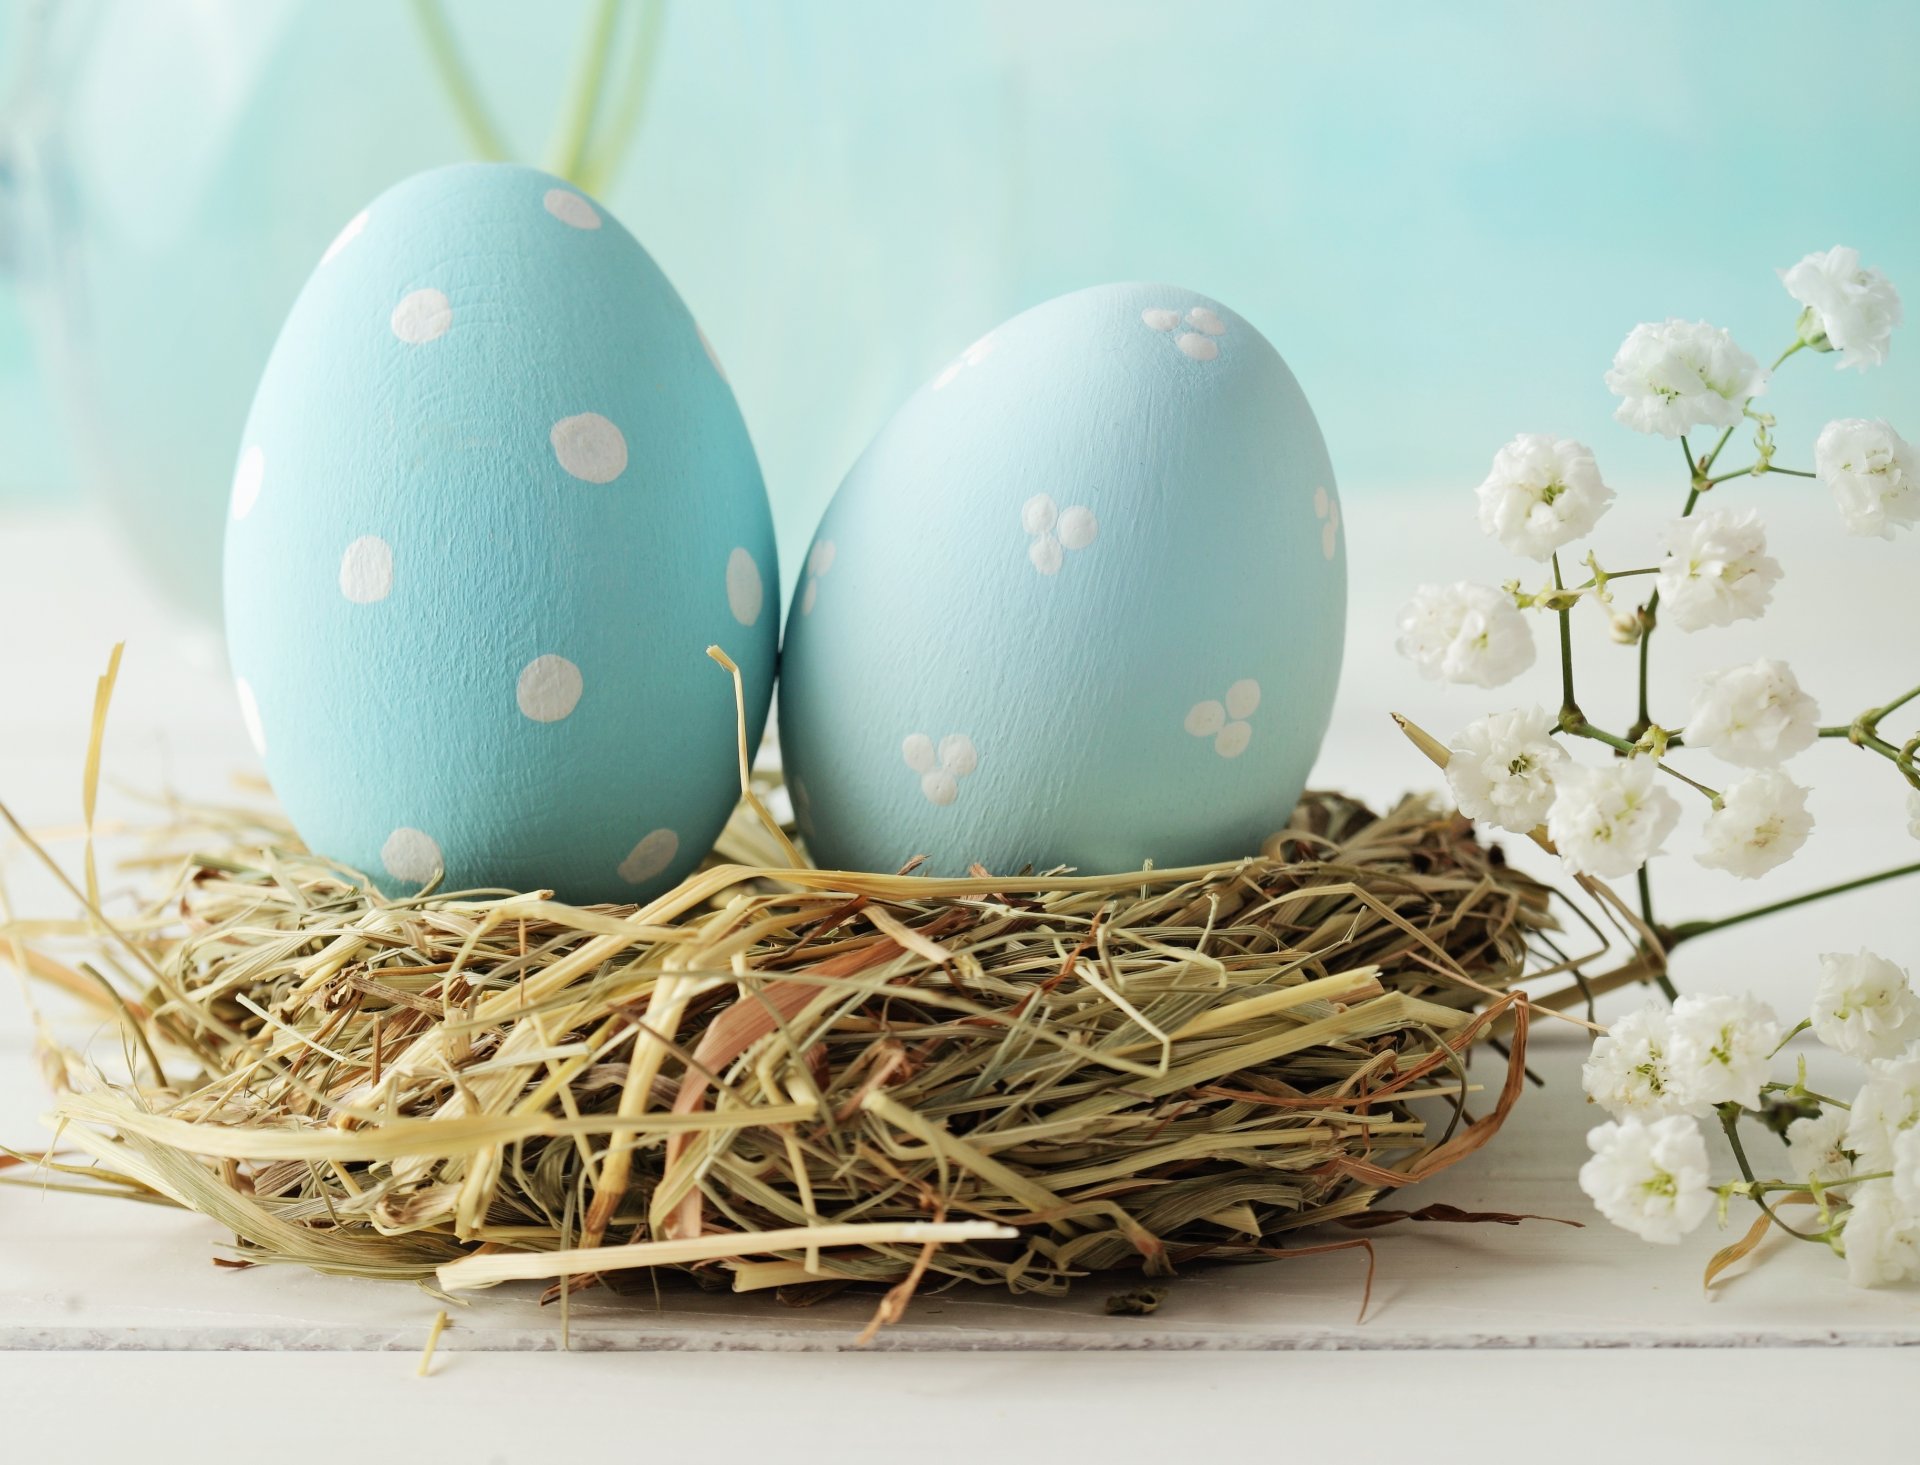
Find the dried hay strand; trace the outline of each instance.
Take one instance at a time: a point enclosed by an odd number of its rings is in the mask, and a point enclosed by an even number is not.
[[[763,813],[776,788],[758,777],[707,867],[646,907],[572,907],[540,892],[458,891],[391,901],[353,872],[305,852],[285,826],[218,810],[190,811],[194,855],[145,862],[160,891],[137,917],[105,925],[87,892],[88,921],[0,928],[0,948],[30,975],[90,1004],[123,1035],[124,1073],[43,1033],[62,1141],[92,1155],[90,1167],[45,1163],[74,1182],[198,1210],[235,1234],[240,1259],[468,1289],[521,1278],[620,1287],[638,1268],[679,1268],[742,1291],[779,1287],[801,1297],[857,1282],[891,1287],[880,1316],[894,1318],[923,1279],[1055,1294],[1086,1275],[1307,1252],[1287,1239],[1302,1227],[1359,1216],[1380,1196],[1446,1167],[1492,1136],[1521,1088],[1526,1009],[1511,985],[1558,950],[1556,892],[1511,868],[1458,817],[1411,799],[1381,817],[1336,794],[1310,794],[1261,856],[1214,866],[1100,876],[1051,873],[944,879],[806,869]],[[1468,1076],[1469,1051],[1497,1025],[1513,1047],[1488,1102]],[[60,937],[89,943],[90,964],[55,956]]]

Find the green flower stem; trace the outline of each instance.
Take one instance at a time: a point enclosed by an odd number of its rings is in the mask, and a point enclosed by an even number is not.
[[[598,193],[612,185],[643,119],[645,108],[652,94],[652,83],[666,11],[666,0],[650,0],[643,7],[634,32],[625,75],[608,123],[599,130],[590,146],[581,182],[589,192]]]
[[[1920,686],[1916,686],[1879,707],[1872,709],[1865,715],[1865,719],[1872,726],[1876,727],[1880,720],[1920,697]]]
[[[1709,454],[1695,468],[1689,454],[1690,473],[1696,485],[1708,478],[1716,461],[1732,436],[1736,423],[1726,428]],[[1768,372],[1776,371],[1786,360],[1805,347],[1806,342],[1797,338],[1773,362]],[[1754,399],[1749,397],[1743,404],[1743,419],[1746,410]]]
[[[1557,612],[1561,663],[1563,699],[1560,715],[1563,726],[1571,720],[1585,722],[1577,705],[1574,686],[1570,623],[1571,607],[1562,607]],[[1557,552],[1551,556],[1552,573],[1556,590],[1565,589]]]
[[[1920,751],[1920,735],[1897,747],[1878,733],[1881,720],[1920,697],[1919,685],[1885,703],[1862,712],[1850,724],[1819,727],[1818,734],[1821,738],[1844,738],[1854,745],[1875,753],[1891,761],[1910,785],[1920,790],[1920,765],[1916,765],[1916,753]]]
[[[1920,863],[1911,863],[1818,889],[1721,918],[1686,922],[1667,929],[1666,933],[1668,946],[1706,934],[1833,896],[1872,886],[1880,883],[1920,872]]]
[[[438,0],[412,0],[412,9],[432,63],[475,156],[486,161],[503,161],[509,156],[458,49],[451,28]]]
[[[1848,1111],[1852,1106],[1848,1103],[1806,1088],[1799,1083],[1789,1084],[1773,1082],[1763,1085],[1762,1093],[1783,1092],[1803,1097],[1821,1105]],[[1782,1047],[1793,1036],[1809,1027],[1810,1023],[1802,1022],[1789,1035],[1788,1039],[1783,1040]]]
[[[589,140],[604,85],[611,42],[618,15],[616,0],[598,0],[592,11],[569,94],[572,100],[562,130],[549,148],[549,170],[572,182],[580,182]]]
[[[1737,1104],[1721,1104],[1715,1108],[1739,1168],[1749,1188],[1747,1193],[1777,1227],[1802,1240],[1825,1243],[1827,1238],[1824,1234],[1803,1232],[1785,1222],[1764,1198],[1763,1192],[1768,1186],[1757,1180],[1746,1154],[1738,1132],[1738,1121],[1742,1111]]]
[[[1722,483],[1745,477],[1758,477],[1770,474],[1790,476],[1806,479],[1815,479],[1817,474],[1807,471],[1789,469],[1768,464],[1756,463],[1748,468],[1703,479],[1703,487],[1710,488]]]

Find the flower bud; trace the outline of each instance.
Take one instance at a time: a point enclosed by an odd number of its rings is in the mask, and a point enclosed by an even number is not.
[[[1827,335],[1823,318],[1811,305],[1801,311],[1796,324],[1798,338],[1806,346],[1819,352],[1830,352],[1834,349]]]

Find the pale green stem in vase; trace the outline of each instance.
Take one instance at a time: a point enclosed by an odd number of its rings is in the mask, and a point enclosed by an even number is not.
[[[666,11],[666,0],[652,0],[643,7],[634,34],[626,72],[608,122],[600,128],[590,146],[580,182],[590,193],[601,193],[613,183],[643,119],[645,107],[652,94],[652,83]]]
[[[474,155],[483,161],[503,161],[508,154],[461,56],[449,24],[438,0],[412,0],[412,8],[432,63]]]
[[[580,182],[593,124],[605,78],[611,42],[618,15],[616,0],[595,0],[570,92],[571,101],[562,130],[548,151],[549,170],[572,182]]]

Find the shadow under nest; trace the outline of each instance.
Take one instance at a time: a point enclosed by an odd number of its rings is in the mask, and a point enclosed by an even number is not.
[[[431,893],[392,902],[269,823],[196,812],[196,855],[172,860],[147,911],[95,941],[102,972],[31,952],[32,973],[98,1005],[126,1034],[126,1073],[56,1043],[49,1050],[64,1138],[96,1161],[71,1170],[95,1187],[189,1206],[234,1232],[240,1258],[462,1288],[522,1277],[632,1291],[655,1265],[692,1271],[702,1283],[810,1300],[856,1282],[911,1289],[955,1280],[1053,1294],[1085,1275],[1284,1255],[1301,1228],[1358,1217],[1384,1194],[1445,1167],[1489,1139],[1520,1089],[1526,1012],[1509,990],[1558,925],[1554,893],[1475,840],[1469,822],[1412,798],[1382,817],[1339,795],[1310,793],[1261,856],[1214,866],[1091,877],[1056,874],[940,879],[799,869],[743,804],[709,865],[648,907],[571,907],[534,892]],[[1512,1042],[1492,1084],[1469,1082],[1468,1056],[1497,1031]]]

